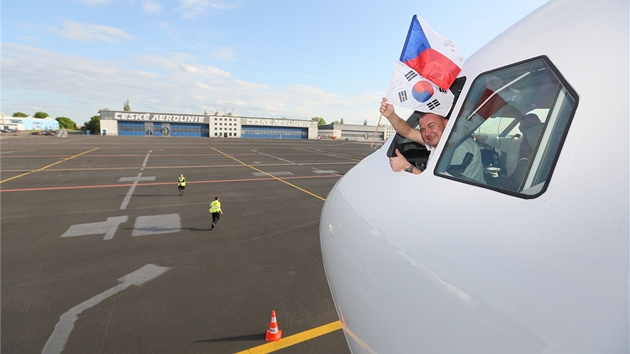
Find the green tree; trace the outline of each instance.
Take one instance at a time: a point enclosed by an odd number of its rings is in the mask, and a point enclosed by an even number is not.
[[[11,116],[16,117],[28,117],[28,115],[22,112],[16,112]]]
[[[69,118],[65,117],[59,117],[55,118],[59,123],[60,128],[66,129],[70,129],[74,130],[76,129],[76,125],[74,121]]]
[[[326,125],[326,121],[321,117],[317,116],[312,118],[312,121],[316,121],[318,124],[318,126],[325,125]]]
[[[92,117],[91,117],[90,121],[84,123],[84,128],[85,130],[89,130],[92,134],[100,134],[100,115],[96,115]]]
[[[368,123],[367,119],[365,119],[363,125],[366,126],[368,125]]]
[[[123,110],[126,111],[131,111],[130,104],[129,105],[129,100],[127,99],[124,104]]]
[[[343,118],[341,118],[340,123],[340,124],[344,124],[344,122]]]
[[[38,112],[37,112],[32,116],[35,118],[44,118],[49,117],[48,113],[40,111]]]

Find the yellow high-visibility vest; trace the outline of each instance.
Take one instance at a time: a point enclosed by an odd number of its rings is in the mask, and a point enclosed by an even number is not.
[[[221,208],[221,204],[218,200],[214,200],[213,202],[212,200],[209,211],[211,213],[215,213],[219,212]]]
[[[180,177],[178,178],[179,180],[179,185],[181,186],[185,186],[186,184],[186,178],[184,177]]]

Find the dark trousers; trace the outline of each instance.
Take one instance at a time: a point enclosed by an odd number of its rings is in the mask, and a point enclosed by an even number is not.
[[[212,223],[216,225],[218,222],[220,218],[221,214],[220,212],[215,212],[217,213],[211,213],[212,217]]]

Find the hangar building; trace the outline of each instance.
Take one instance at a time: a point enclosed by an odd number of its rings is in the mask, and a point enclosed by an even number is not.
[[[0,116],[0,129],[13,130],[17,129],[22,130],[60,130],[59,122],[57,120],[50,117],[43,118],[25,117],[13,117],[2,113]]]
[[[382,125],[376,130],[376,126],[345,124],[332,124],[317,126],[317,122],[310,120],[237,116],[229,113],[225,114],[198,115],[190,114],[100,110],[101,135],[140,136],[201,137],[248,138],[277,139],[329,139],[363,141],[384,141],[396,133],[390,125]]]
[[[332,124],[322,125],[318,127],[318,134],[320,139],[326,139],[349,140],[355,141],[368,140],[383,141],[395,134],[395,131],[391,125],[382,125],[376,130],[376,126],[364,125],[344,124],[330,123]]]
[[[317,139],[317,123],[313,121],[288,119],[252,117],[237,116],[228,114],[224,115],[205,115],[162,113],[120,111],[100,110],[101,135],[154,136],[193,137],[259,138],[280,139]]]

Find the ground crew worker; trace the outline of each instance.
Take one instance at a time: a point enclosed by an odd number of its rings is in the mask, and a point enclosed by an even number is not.
[[[179,176],[178,181],[179,179],[178,188],[180,196],[183,196],[184,194],[186,183],[186,179],[183,174],[180,174],[180,178]]]
[[[221,204],[218,196],[216,196],[214,201],[211,202],[209,210],[212,216],[212,226],[210,230],[213,230],[218,222],[220,218],[220,215],[223,214],[221,207]]]

